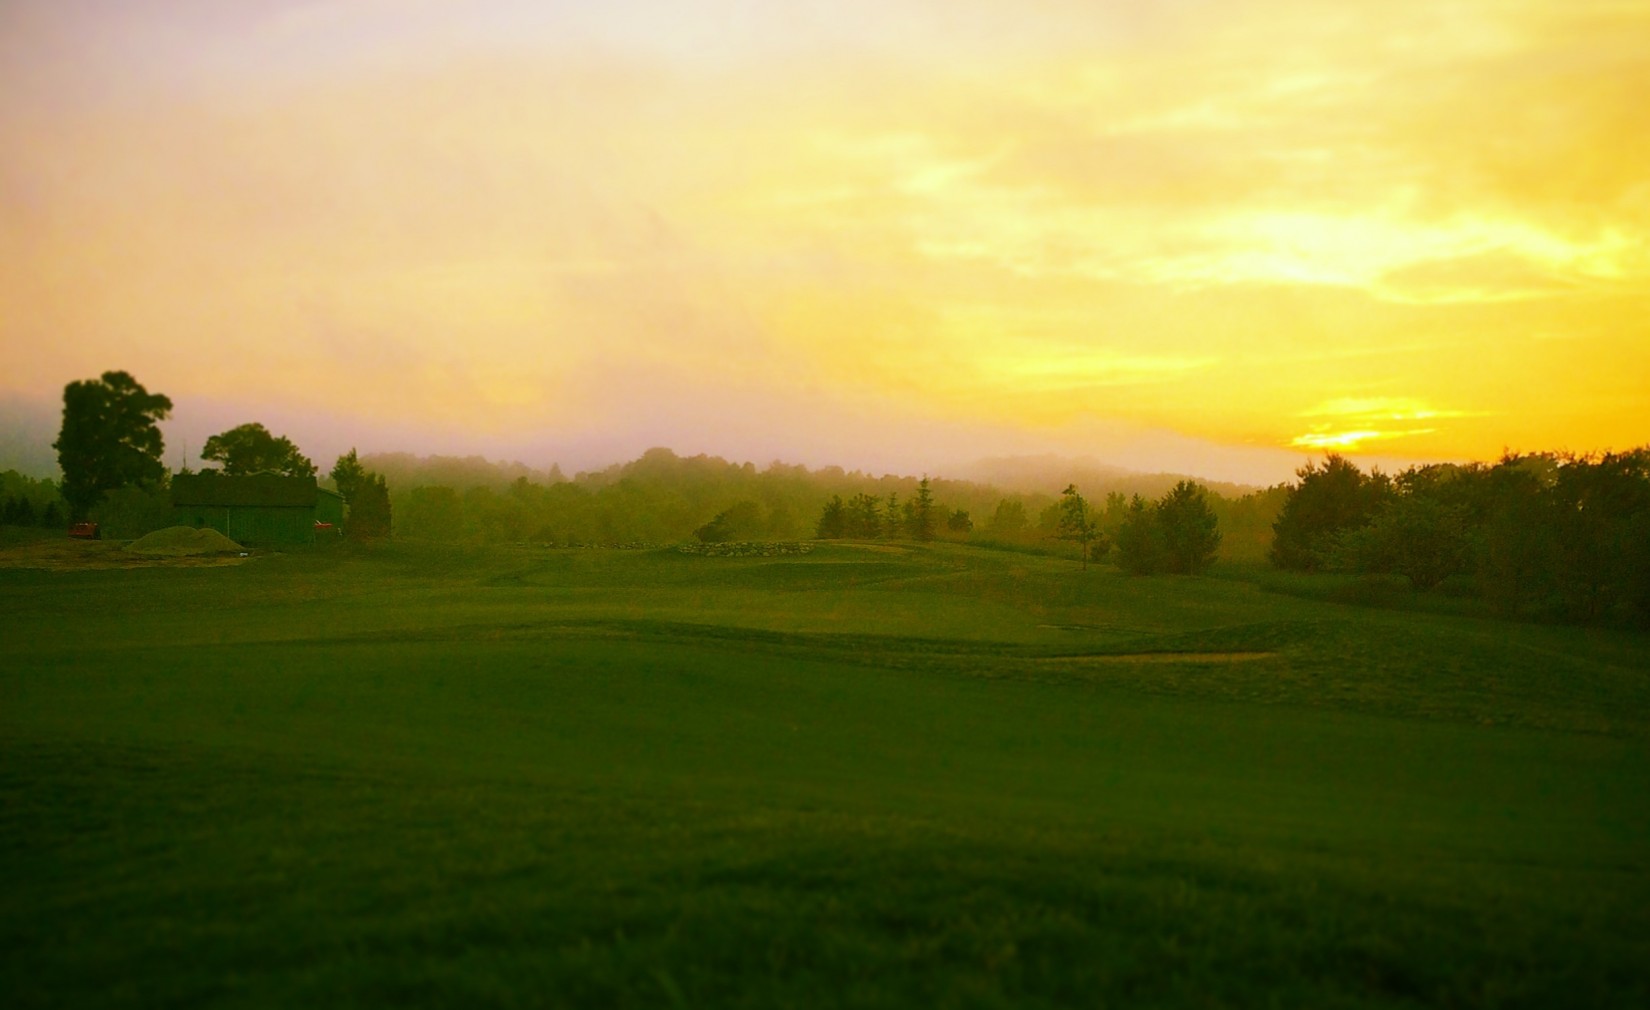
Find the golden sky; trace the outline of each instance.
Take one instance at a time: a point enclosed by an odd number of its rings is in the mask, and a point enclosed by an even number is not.
[[[1129,465],[1271,481],[1325,448],[1399,459],[1492,458],[1502,450],[1627,448],[1650,438],[1650,1],[1570,0],[1005,0],[489,2],[481,1],[10,0],[0,5],[0,394],[54,404],[64,382],[122,367],[178,404],[175,444],[251,419],[287,430],[317,458],[350,446],[608,462],[647,448],[918,471],[996,451],[1084,452]]]

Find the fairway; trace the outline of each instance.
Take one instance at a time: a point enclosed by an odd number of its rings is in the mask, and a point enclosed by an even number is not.
[[[670,551],[464,550],[402,545],[253,556],[237,566],[0,572],[0,853],[0,962],[7,1005],[1170,1006],[1634,1006],[1650,996],[1650,641],[1630,634],[1348,607],[1267,592],[1243,578],[1135,578],[1058,559],[951,545],[822,545],[806,556],[704,558]]]

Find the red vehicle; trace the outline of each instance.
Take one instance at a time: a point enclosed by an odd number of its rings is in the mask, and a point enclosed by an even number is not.
[[[69,536],[73,538],[93,540],[101,539],[99,523],[89,522],[80,522],[72,525],[69,530]]]

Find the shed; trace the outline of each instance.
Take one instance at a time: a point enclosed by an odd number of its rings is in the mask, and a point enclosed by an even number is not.
[[[170,489],[175,522],[197,528],[211,527],[235,541],[251,546],[306,544],[315,541],[314,525],[318,521],[338,523],[343,519],[343,496],[318,486],[314,477],[292,477],[271,473],[227,477],[214,470],[172,477]]]

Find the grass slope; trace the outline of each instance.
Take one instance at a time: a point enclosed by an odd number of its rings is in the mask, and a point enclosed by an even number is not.
[[[1338,607],[1217,580],[1133,579],[1041,558],[951,547],[870,550],[844,545],[779,560],[643,553],[386,549],[256,557],[240,567],[0,573],[0,866],[0,977],[10,1005],[442,1005],[1463,1006],[1637,1005],[1650,998],[1648,645],[1633,636]]]

